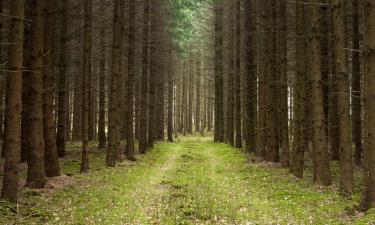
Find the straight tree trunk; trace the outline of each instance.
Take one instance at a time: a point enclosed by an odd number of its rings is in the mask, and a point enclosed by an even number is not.
[[[353,47],[354,51],[352,53],[352,74],[351,93],[352,127],[352,132],[353,140],[355,151],[355,161],[357,165],[360,165],[362,161],[362,154],[363,150],[362,141],[362,137],[361,100],[361,76],[360,53],[360,33],[359,29],[360,25],[359,20],[359,0],[352,0],[353,16],[353,28],[352,26],[353,32],[352,38],[353,40]]]
[[[289,123],[288,106],[288,69],[287,46],[287,2],[279,1],[277,5],[280,8],[277,11],[277,24],[278,28],[277,43],[278,66],[278,70],[280,74],[280,94],[279,98],[280,104],[279,113],[280,111],[279,122],[280,136],[281,142],[280,140],[281,155],[280,160],[283,167],[286,168],[290,166],[289,145],[289,128],[288,121]]]
[[[226,108],[225,141],[232,146],[236,145],[235,144],[235,139],[234,132],[235,126],[234,122],[235,106],[235,81],[236,77],[235,70],[235,33],[235,16],[234,0],[228,4],[228,13],[226,13],[226,17],[230,17],[228,18],[227,35],[228,40],[226,45],[227,61],[227,68],[226,97]]]
[[[291,170],[294,176],[302,179],[304,170],[304,152],[307,147],[305,134],[306,122],[306,112],[305,108],[306,104],[306,84],[305,86],[306,79],[305,52],[305,28],[306,23],[305,12],[304,14],[305,9],[304,2],[295,2],[296,12],[296,69],[294,89],[294,125],[295,123],[294,132],[294,137],[292,159],[292,163]]]
[[[310,15],[311,17],[312,34],[311,41],[311,50],[310,54],[311,58],[311,110],[313,122],[313,129],[314,167],[314,182],[320,184],[325,185],[329,185],[333,182],[331,180],[327,139],[326,138],[326,131],[325,126],[323,93],[322,78],[321,70],[319,30],[317,24],[319,24],[319,20],[320,16],[318,6],[312,6]],[[308,2],[314,4],[318,3],[317,0],[311,0]]]
[[[54,97],[55,89],[54,70],[55,66],[54,62],[55,54],[55,18],[56,6],[55,1],[48,1],[46,4],[45,26],[44,39],[44,59],[43,82],[43,91],[44,89],[43,98],[43,111],[44,141],[44,157],[45,171],[47,176],[50,177],[60,176],[60,168],[59,164],[57,147],[56,142],[56,130],[54,116]]]
[[[83,67],[83,73],[81,90],[82,94],[81,125],[82,132],[81,136],[82,142],[82,152],[81,173],[85,173],[89,172],[89,101],[90,83],[89,85],[91,74],[90,75],[91,67],[91,62],[90,64],[91,58],[91,29],[92,23],[91,19],[92,13],[92,0],[84,0],[84,44]]]
[[[68,8],[67,0],[62,0],[62,6],[63,8],[61,12],[60,36],[60,60],[59,65],[58,88],[58,100],[57,123],[57,148],[59,157],[64,157],[66,153],[65,152],[65,146],[66,138],[65,140],[66,128],[66,101],[65,103],[66,97],[66,88],[67,66],[67,50],[66,41],[67,43],[66,37],[68,28],[67,15],[67,6]]]
[[[146,0],[144,3],[143,32],[142,58],[142,64],[141,87],[140,111],[140,118],[139,149],[141,154],[146,154],[148,147],[147,127],[148,121],[148,115],[147,111],[148,105],[148,86],[149,64],[149,28],[150,0]]]
[[[270,64],[269,60],[270,54],[268,45],[270,44],[269,39],[271,35],[268,29],[268,10],[270,10],[270,1],[266,1],[257,0],[257,19],[258,31],[257,29],[258,37],[258,61],[259,65],[258,70],[258,106],[257,119],[256,148],[256,152],[257,156],[264,157],[266,156],[266,135],[268,130],[267,127],[267,83],[268,71]]]
[[[113,168],[116,164],[116,160],[120,160],[120,125],[121,97],[121,86],[122,80],[121,71],[121,48],[123,40],[123,28],[124,10],[125,4],[124,0],[114,0],[113,34],[112,59],[112,70],[110,98],[109,113],[108,141],[108,149],[107,154],[106,165]]]
[[[195,113],[195,130],[196,132],[200,132],[201,128],[201,60],[198,58],[196,61],[196,72],[197,70],[196,77],[196,99],[195,108],[196,106]]]
[[[349,196],[352,192],[353,186],[353,176],[351,132],[350,108],[349,91],[349,81],[347,65],[347,57],[345,47],[345,39],[346,35],[344,21],[344,0],[333,0],[332,10],[333,16],[334,32],[336,47],[335,45],[336,53],[336,68],[337,90],[336,94],[337,96],[338,109],[337,111],[338,115],[339,127],[340,151],[340,156],[341,164],[340,168],[341,174],[340,181],[341,191]]]
[[[245,126],[247,131],[245,137],[246,148],[246,152],[253,152],[255,149],[255,130],[256,122],[254,116],[256,109],[256,103],[255,99],[257,99],[256,92],[257,73],[256,75],[257,68],[256,57],[257,53],[256,28],[256,0],[252,0],[250,1],[245,1],[245,32],[245,58],[248,59],[244,62],[245,72],[245,78],[244,80],[246,89],[245,90],[245,99],[244,103],[245,113]]]
[[[31,55],[30,62],[30,90],[29,109],[30,133],[27,138],[28,148],[27,160],[28,166],[26,186],[30,188],[44,188],[46,181],[46,175],[44,161],[44,154],[43,109],[43,50],[44,24],[45,22],[43,13],[45,5],[45,0],[36,0],[31,2],[31,20],[33,21],[31,25],[30,39],[31,47],[30,51]]]
[[[172,65],[173,65],[173,57],[171,49],[169,49],[168,56],[168,57],[170,60],[171,61],[169,66],[168,67],[168,125],[167,129],[168,135],[168,142],[173,142],[173,110],[174,106],[173,105],[174,82],[174,78],[173,73],[174,73]]]
[[[242,132],[241,121],[241,1],[239,0],[234,0],[235,20],[235,53],[236,51],[235,57],[236,61],[235,70],[234,88],[235,102],[235,112],[234,116],[235,126],[235,134],[236,132],[235,141],[235,147],[238,148],[242,148],[242,135],[241,130]]]
[[[223,7],[221,2],[217,1],[213,4],[215,4],[215,61],[215,118],[214,126],[215,130],[214,135],[214,142],[224,142],[224,113],[223,108],[224,110],[223,103],[223,28],[222,30],[223,24]]]
[[[128,76],[126,90],[126,98],[127,102],[126,106],[126,125],[125,129],[126,129],[125,133],[126,139],[126,155],[129,160],[135,160],[134,153],[134,101],[135,93],[134,95],[135,81],[135,72],[136,74],[135,65],[135,33],[136,29],[135,25],[135,12],[136,8],[135,4],[135,0],[129,0],[129,31],[128,64]]]
[[[20,128],[21,117],[22,97],[22,77],[23,53],[24,23],[23,19],[24,17],[25,0],[15,0],[10,2],[10,10],[9,14],[13,17],[10,20],[8,41],[15,44],[9,46],[8,61],[9,68],[7,89],[8,97],[6,103],[7,109],[6,113],[7,123],[5,127],[4,146],[5,148],[3,149],[5,162],[4,164],[3,183],[2,187],[1,198],[16,202],[18,199],[18,164],[20,160],[21,143]]]
[[[102,16],[100,35],[100,60],[99,65],[100,63],[99,70],[99,112],[98,131],[99,149],[104,149],[107,145],[105,129],[105,117],[106,95],[105,89],[106,77],[106,73],[105,69],[106,59],[106,29],[105,18],[106,17]],[[103,0],[100,5],[100,11],[103,12],[105,8],[105,3]]]
[[[150,40],[150,49],[149,47],[150,55],[150,63],[149,86],[149,100],[148,104],[149,108],[148,133],[148,148],[151,149],[154,147],[155,136],[156,120],[156,85],[158,77],[158,62],[159,58],[158,51],[158,47],[159,41],[157,36],[159,35],[159,23],[158,19],[154,18],[155,19],[150,19],[150,34],[151,32]],[[158,4],[160,3],[156,0],[151,0],[151,5],[150,7],[151,15],[157,15],[159,7]]]
[[[365,53],[365,64],[366,98],[367,100],[365,108],[366,116],[366,125],[367,123],[366,132],[367,130],[366,139],[365,162],[364,178],[364,188],[362,193],[361,206],[362,209],[367,209],[375,207],[375,100],[375,43],[375,0],[365,0],[365,27],[364,40],[366,48]]]

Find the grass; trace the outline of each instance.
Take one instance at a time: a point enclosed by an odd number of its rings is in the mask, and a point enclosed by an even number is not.
[[[326,188],[315,186],[308,180],[297,180],[286,170],[271,165],[249,163],[246,156],[239,150],[224,144],[215,144],[208,138],[189,137],[180,139],[173,144],[163,143],[157,144],[153,150],[134,164],[128,163],[109,169],[104,166],[105,153],[98,151],[91,154],[92,173],[79,175],[79,153],[74,151],[75,145],[69,146],[72,151],[64,164],[64,172],[73,175],[74,183],[51,192],[41,192],[24,189],[18,207],[4,202],[0,204],[0,224],[138,224],[375,224],[375,211],[370,211],[364,215],[357,213],[354,209],[359,197],[359,193],[355,194],[352,199],[347,199],[339,195],[334,186]],[[337,173],[337,165],[333,165],[333,174]],[[356,181],[356,185],[361,185]]]

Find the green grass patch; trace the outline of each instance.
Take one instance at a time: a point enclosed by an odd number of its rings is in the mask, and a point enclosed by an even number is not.
[[[338,192],[335,185],[331,187],[320,187],[313,185],[310,179],[300,180],[292,176],[287,170],[264,164],[249,163],[247,157],[241,151],[224,144],[215,144],[209,137],[188,137],[177,139],[175,143],[160,143],[148,154],[134,164],[126,163],[115,168],[105,168],[105,153],[99,150],[91,152],[91,172],[87,174],[79,174],[80,159],[79,144],[69,144],[69,155],[63,163],[64,172],[73,175],[74,183],[50,193],[47,191],[41,192],[23,189],[19,206],[0,201],[0,224],[98,224],[102,225],[125,224],[267,224],[375,224],[375,210],[370,211],[365,214],[358,213],[354,208],[359,198],[360,180],[355,180],[356,192],[352,199],[343,198]],[[337,165],[333,165],[334,178],[337,182]],[[308,171],[306,177],[310,177]]]

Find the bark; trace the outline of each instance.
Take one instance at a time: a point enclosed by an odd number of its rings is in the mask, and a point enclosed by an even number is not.
[[[149,117],[148,123],[149,127],[148,128],[148,148],[152,149],[154,146],[155,137],[156,119],[156,85],[158,77],[158,59],[159,55],[158,54],[158,49],[157,49],[159,42],[157,35],[159,35],[159,27],[158,19],[154,18],[150,20],[150,34],[151,32],[150,41],[150,49],[149,47],[150,55],[150,63],[149,86],[149,100],[148,104],[149,112],[148,119]],[[150,7],[151,15],[157,15],[159,2],[156,0],[151,0],[151,5]]]
[[[290,166],[289,145],[289,131],[288,98],[288,80],[287,75],[288,69],[287,46],[287,3],[280,1],[277,5],[279,9],[277,12],[277,25],[278,29],[277,38],[277,45],[278,65],[280,77],[280,94],[279,99],[280,103],[279,112],[279,116],[280,142],[280,147],[281,151],[280,160],[283,167],[285,168]]]
[[[304,12],[305,8],[304,4],[300,2],[296,2],[296,69],[294,89],[294,137],[292,159],[292,163],[291,170],[294,175],[299,178],[303,178],[304,166],[304,154],[307,144],[305,141],[306,113],[305,109],[306,103],[305,99],[306,93],[305,83],[306,79],[305,60],[304,58],[305,54],[305,43],[304,34],[305,36],[304,28],[306,24],[306,21]]]
[[[6,102],[7,109],[6,113],[7,123],[5,127],[4,145],[4,157],[5,161],[4,165],[3,182],[1,196],[1,198],[16,202],[18,198],[18,164],[20,160],[21,143],[20,130],[22,99],[22,78],[23,50],[24,26],[24,21],[18,18],[24,18],[24,14],[25,0],[16,0],[10,2],[10,10],[9,14],[13,16],[10,20],[8,41],[15,44],[9,46],[8,61],[9,68],[8,77],[8,83],[7,88],[8,98]]]
[[[224,142],[224,123],[223,100],[223,28],[222,30],[223,24],[223,7],[221,2],[217,1],[215,3],[215,108],[214,106],[215,112],[215,118],[214,125],[215,123],[214,142]]]
[[[81,173],[85,173],[89,172],[89,97],[90,85],[89,85],[91,74],[90,75],[91,67],[90,59],[91,47],[91,28],[92,24],[91,20],[92,12],[92,0],[84,0],[84,44],[83,67],[83,74],[81,84],[82,82],[81,90],[82,94],[81,123],[81,127],[82,131],[81,135],[82,143],[82,155],[81,170],[80,168]]]
[[[334,32],[336,47],[335,45],[336,53],[336,68],[337,90],[336,94],[337,96],[337,100],[339,128],[340,150],[340,157],[341,163],[340,170],[341,174],[340,181],[341,191],[349,196],[352,192],[353,186],[353,174],[352,155],[351,130],[349,90],[349,81],[347,65],[347,56],[345,48],[345,35],[346,35],[344,23],[344,0],[333,0],[332,10],[333,16]]]
[[[375,100],[375,52],[375,0],[365,0],[365,21],[364,46],[366,46],[365,53],[365,65],[366,97],[367,101],[365,106],[366,118],[366,142],[365,157],[364,184],[364,188],[362,193],[361,206],[362,209],[367,209],[375,207]]]
[[[256,59],[257,53],[256,28],[256,0],[252,0],[250,1],[245,1],[245,19],[244,24],[245,22],[245,58],[248,59],[244,62],[245,72],[245,99],[244,103],[245,113],[245,120],[246,134],[245,138],[246,148],[246,152],[253,152],[255,149],[255,130],[256,122],[254,117],[256,110],[256,104],[257,95],[256,97],[257,67]]]
[[[266,137],[267,143],[266,160],[272,162],[279,162],[279,147],[278,124],[277,107],[279,95],[279,85],[277,85],[279,77],[277,66],[277,39],[276,30],[278,29],[276,25],[276,1],[272,0],[267,6],[268,9],[266,13],[267,22],[266,26],[268,37],[270,38],[267,43],[267,47],[269,47],[269,53],[268,57],[269,63],[266,74],[267,74],[266,80],[267,84],[266,89],[266,99],[267,119],[266,124],[267,130]]]
[[[235,71],[235,33],[235,11],[233,1],[229,4],[228,14],[227,12],[226,16],[228,17],[229,23],[227,27],[228,31],[226,32],[228,40],[226,47],[227,69],[226,74],[227,72],[226,92],[226,113],[225,136],[226,142],[232,146],[234,146],[234,128],[235,100],[234,95],[235,97],[235,78],[236,80]]]
[[[173,142],[173,115],[173,110],[174,106],[173,102],[174,98],[173,96],[174,92],[174,83],[173,66],[173,56],[170,48],[168,55],[169,53],[169,57],[168,57],[171,61],[171,62],[168,68],[168,116],[168,125],[167,129],[168,137],[168,142]]]
[[[44,91],[43,96],[43,111],[44,141],[44,157],[45,171],[47,176],[50,177],[60,176],[60,168],[59,164],[57,147],[56,142],[56,130],[54,116],[54,104],[55,82],[54,78],[55,72],[54,70],[55,66],[54,62],[55,54],[55,20],[56,6],[55,1],[48,1],[46,4],[45,26],[44,39],[44,60],[43,83],[43,87]]]
[[[198,58],[196,61],[196,72],[197,70],[196,76],[196,93],[195,110],[195,130],[196,132],[200,132],[201,130],[201,60]]]
[[[311,15],[311,24],[312,34],[310,42],[311,72],[311,110],[313,122],[313,133],[314,163],[314,182],[323,185],[330,185],[332,181],[331,181],[329,160],[328,147],[326,136],[325,120],[324,115],[324,107],[323,92],[321,68],[320,54],[319,25],[318,27],[320,15],[318,7],[314,5],[311,8],[310,17]],[[317,0],[310,0],[309,3],[317,3]]]
[[[106,115],[105,111],[106,101],[106,95],[105,91],[106,75],[105,67],[106,61],[106,29],[105,18],[106,17],[102,16],[100,35],[100,60],[99,65],[100,63],[99,70],[99,111],[98,130],[98,134],[99,146],[97,146],[101,149],[104,149],[107,145],[105,129],[105,119]],[[105,8],[105,3],[103,0],[100,5],[100,10],[102,13]]]
[[[353,42],[352,63],[352,74],[351,93],[352,127],[352,133],[355,152],[355,161],[357,165],[360,165],[362,161],[362,154],[363,150],[362,141],[362,137],[361,100],[361,76],[360,53],[360,33],[359,29],[360,25],[359,20],[359,0],[352,0],[353,14],[353,19],[352,26],[353,32],[352,36]]]
[[[66,37],[68,28],[67,17],[67,0],[63,0],[62,3],[61,19],[60,30],[60,60],[59,65],[58,88],[58,100],[57,123],[57,144],[58,154],[60,157],[64,157],[66,153],[65,150],[65,145],[66,139],[65,141],[66,127],[66,92],[67,86],[66,88],[67,66],[67,50],[66,41],[67,43]]]
[[[108,137],[108,147],[106,165],[113,168],[116,164],[116,160],[120,160],[120,125],[121,97],[121,85],[122,81],[121,70],[121,48],[123,40],[123,28],[124,8],[125,4],[124,0],[114,0],[114,7],[113,30],[113,35],[112,58],[112,70],[110,98]]]
[[[144,1],[143,33],[142,59],[142,64],[141,87],[140,111],[140,122],[139,145],[139,149],[141,154],[145,154],[147,152],[148,146],[147,128],[148,118],[147,110],[148,88],[149,54],[149,24],[150,4],[150,0]]]
[[[266,144],[267,122],[267,81],[269,62],[269,56],[270,54],[268,45],[270,44],[269,39],[270,34],[268,29],[267,12],[270,8],[268,4],[269,1],[264,2],[264,1],[257,0],[257,8],[258,10],[257,15],[258,43],[258,102],[257,122],[256,145],[256,155],[262,157],[266,157]]]
[[[126,139],[126,155],[129,160],[135,160],[134,153],[134,101],[135,95],[134,91],[135,83],[135,72],[136,74],[135,65],[135,29],[136,31],[135,22],[135,11],[136,9],[135,4],[135,0],[129,0],[129,31],[128,66],[128,76],[126,90],[126,99],[127,101],[125,115],[126,113],[126,125],[125,129],[126,129],[125,133]]]
[[[234,116],[235,126],[235,134],[236,132],[235,141],[235,147],[238,148],[242,148],[242,137],[241,130],[242,132],[241,123],[241,1],[239,0],[235,0],[234,2],[235,27],[235,57],[236,61],[235,70],[234,88],[235,102],[235,112]]]
[[[31,16],[32,24],[30,34],[30,41],[31,47],[30,51],[31,55],[30,62],[30,87],[29,106],[28,108],[29,112],[30,132],[27,138],[28,148],[27,161],[28,167],[26,183],[26,186],[30,188],[44,188],[46,181],[46,175],[44,163],[44,144],[43,137],[44,139],[43,124],[43,54],[44,18],[43,12],[45,5],[45,0],[37,0],[31,2]]]

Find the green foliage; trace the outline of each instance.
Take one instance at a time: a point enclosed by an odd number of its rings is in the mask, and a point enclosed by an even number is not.
[[[182,56],[186,55],[186,52],[190,43],[197,41],[199,37],[197,33],[199,29],[199,23],[200,17],[198,16],[199,12],[203,5],[203,3],[207,3],[212,2],[205,0],[168,0],[168,4],[170,13],[170,31],[171,33],[178,51]]]

